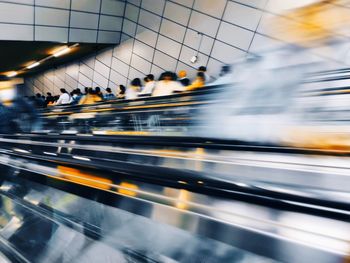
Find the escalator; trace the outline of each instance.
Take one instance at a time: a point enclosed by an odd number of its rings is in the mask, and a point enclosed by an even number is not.
[[[273,159],[274,150],[268,147],[254,152],[249,145],[243,150],[241,145],[220,149],[220,142],[207,142],[185,138],[176,146],[176,138],[164,138],[155,143],[155,139],[125,136],[88,136],[23,134],[19,135],[2,135],[0,161],[3,173],[0,194],[3,200],[3,217],[7,218],[1,227],[0,236],[25,259],[32,262],[276,262],[343,262],[349,250],[349,210],[346,168],[343,163],[336,167],[316,165],[315,162],[339,157],[338,153],[331,153],[308,158],[302,153],[284,150],[286,160],[277,167]],[[313,179],[313,187],[305,183],[306,175]],[[13,231],[12,223],[20,226]],[[283,149],[276,149],[280,156]],[[29,235],[33,238],[27,245]]]
[[[0,181],[0,258],[12,262],[189,262],[346,262],[350,249],[350,208],[349,149],[343,148],[293,147],[263,142],[241,141],[231,138],[223,139],[219,136],[199,137],[192,131],[207,128],[203,126],[203,111],[210,103],[218,103],[217,96],[225,86],[205,88],[196,92],[160,97],[101,103],[95,105],[56,107],[39,111],[40,122],[31,133],[0,134],[0,167],[2,174]]]

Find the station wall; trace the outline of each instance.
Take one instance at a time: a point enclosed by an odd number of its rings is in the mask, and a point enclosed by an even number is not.
[[[243,58],[249,54],[263,53],[284,43],[270,35],[269,29],[271,18],[280,16],[287,10],[313,1],[309,0],[248,0],[127,0],[125,4],[124,18],[122,25],[121,43],[100,53],[53,70],[48,71],[26,80],[26,85],[34,92],[44,93],[48,91],[58,94],[59,88],[64,87],[68,90],[79,88],[99,86],[104,89],[108,87],[115,91],[119,84],[127,85],[133,78],[138,77],[142,78],[145,74],[152,73],[157,77],[165,70],[177,71],[186,69],[190,77],[194,77],[197,66],[206,65],[211,76],[217,77],[222,65],[232,63]],[[199,47],[198,62],[192,64],[189,59],[197,53]],[[201,36],[198,32],[203,36],[201,45]]]

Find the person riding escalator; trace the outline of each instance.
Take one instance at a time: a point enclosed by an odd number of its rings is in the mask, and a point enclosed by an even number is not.
[[[98,102],[102,101],[102,98],[98,95],[94,89],[90,88],[88,89],[88,93],[80,99],[79,104],[80,105],[85,105],[94,104]]]
[[[4,81],[0,83],[0,133],[30,132],[34,130],[39,128],[39,119],[37,114],[36,107],[27,99],[17,95],[16,86],[10,81]]]

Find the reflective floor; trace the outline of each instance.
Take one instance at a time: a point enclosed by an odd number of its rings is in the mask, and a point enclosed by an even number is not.
[[[54,189],[26,181],[13,183],[6,181],[1,184],[1,196],[0,237],[20,255],[18,262],[274,262],[272,260],[199,235],[194,235],[178,228],[156,222],[149,218],[108,206]],[[118,205],[121,207],[133,204],[123,201]],[[142,207],[134,206],[127,209],[142,210]],[[186,218],[175,216],[174,220],[182,220]]]
[[[18,254],[18,262],[274,262],[340,262],[346,255],[349,249],[349,237],[350,226],[348,222],[302,213],[290,212],[223,198],[200,194],[185,190],[168,187],[161,187],[132,180],[121,180],[116,190],[100,188],[96,193],[96,185],[81,185],[82,181],[58,181],[50,176],[35,174],[16,169],[1,168],[5,177],[0,186],[1,205],[0,228],[0,239],[7,247],[0,246],[0,251],[4,254]],[[30,181],[23,178],[31,178],[38,182]]]

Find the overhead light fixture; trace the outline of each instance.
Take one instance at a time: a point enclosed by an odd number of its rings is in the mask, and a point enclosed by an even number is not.
[[[40,62],[36,62],[32,64],[28,66],[27,65],[27,69],[31,69],[40,65]]]
[[[59,51],[53,54],[54,57],[58,57],[70,52],[71,50],[71,48],[69,47],[65,47],[67,48],[62,49]]]
[[[13,72],[9,72],[7,75],[7,77],[13,77],[17,75],[18,73],[15,71],[11,71]]]
[[[62,49],[47,57],[33,63],[26,67],[26,69],[32,69],[32,68],[36,67],[50,59],[51,59],[54,57],[59,57],[70,52],[73,49],[78,46],[79,46],[79,43],[76,43],[70,46],[63,46],[61,47]],[[8,72],[6,75],[8,78],[13,77],[19,74],[19,73],[23,73],[23,70],[26,70],[24,69],[22,69],[17,72],[15,71]]]

